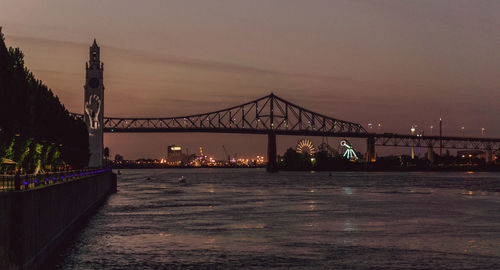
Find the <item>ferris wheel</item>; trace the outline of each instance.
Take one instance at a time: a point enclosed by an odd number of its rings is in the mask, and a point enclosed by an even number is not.
[[[316,150],[315,147],[312,142],[308,139],[300,139],[298,143],[296,149],[297,152],[303,154],[307,153],[308,154],[311,156],[315,154]]]

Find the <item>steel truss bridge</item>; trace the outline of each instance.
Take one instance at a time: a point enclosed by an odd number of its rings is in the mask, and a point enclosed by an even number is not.
[[[500,151],[500,139],[486,138],[449,137],[447,136],[417,136],[386,133],[382,134],[371,134],[375,139],[376,146],[412,147],[426,147],[437,148],[458,149],[481,150],[485,150]]]
[[[156,118],[131,118],[103,117],[103,132],[113,133],[132,132],[138,133],[159,132],[201,132],[224,133],[268,134],[268,170],[273,171],[277,169],[276,158],[276,135],[290,135],[336,137],[367,138],[367,147],[366,158],[367,162],[375,161],[375,146],[426,147],[430,148],[473,149],[494,152],[500,150],[500,139],[432,136],[421,136],[386,133],[380,134],[367,132],[360,124],[337,119],[317,113],[294,104],[271,93],[267,96],[236,106],[208,113],[176,117]],[[83,118],[82,114],[73,114],[74,117]]]
[[[208,132],[231,133],[266,134],[272,132],[278,135],[308,135],[312,136],[355,135],[367,134],[366,130],[359,124],[332,118],[303,108],[274,95],[269,95],[244,104],[221,110],[203,114],[165,118],[115,118],[109,117],[104,119],[104,132]]]

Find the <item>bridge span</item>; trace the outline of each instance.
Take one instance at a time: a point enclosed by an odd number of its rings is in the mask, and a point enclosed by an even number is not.
[[[234,133],[247,134],[264,134],[268,136],[268,171],[277,171],[276,135],[320,136],[325,137],[362,138],[367,139],[366,162],[376,162],[376,155],[375,146],[418,147],[425,147],[429,149],[429,153],[433,154],[433,149],[477,149],[487,151],[491,156],[493,152],[500,150],[500,139],[490,138],[476,138],[441,136],[427,136],[386,133],[380,134],[367,132],[360,124],[337,119],[317,113],[294,104],[271,93],[270,95],[233,107],[207,113],[176,117],[154,118],[133,118],[103,117],[102,124],[102,132],[113,133],[186,132]],[[72,114],[76,117],[83,118],[82,114]]]

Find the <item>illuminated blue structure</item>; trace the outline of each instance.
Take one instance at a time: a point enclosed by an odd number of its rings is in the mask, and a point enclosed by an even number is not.
[[[341,146],[346,148],[346,150],[342,156],[350,160],[357,160],[358,158],[354,150],[347,140],[344,140],[340,142],[340,144]]]

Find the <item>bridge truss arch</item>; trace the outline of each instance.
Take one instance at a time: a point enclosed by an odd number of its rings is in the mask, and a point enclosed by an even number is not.
[[[349,136],[359,137],[368,132],[359,124],[330,117],[317,113],[296,105],[271,93],[270,95],[236,106],[208,113],[177,117],[155,118],[128,118],[104,117],[104,132],[210,132],[263,134],[274,133],[278,135]]]

